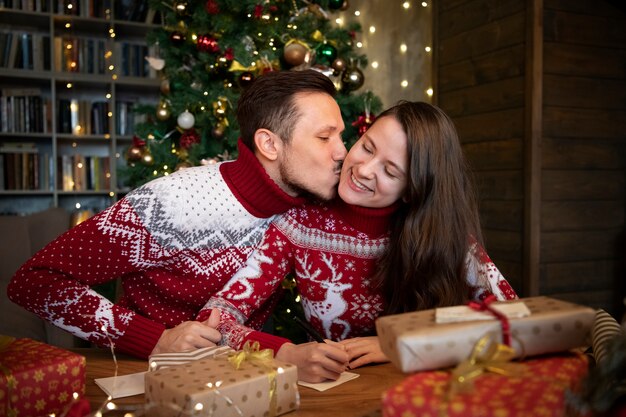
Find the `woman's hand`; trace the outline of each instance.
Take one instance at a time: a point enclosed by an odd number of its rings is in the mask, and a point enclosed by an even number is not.
[[[339,343],[327,339],[325,343],[317,343],[315,342],[296,345],[289,343],[283,344],[276,354],[276,359],[296,365],[298,368],[298,379],[305,382],[316,383],[328,380],[335,380],[339,378],[340,374],[347,369],[349,358],[344,347]]]
[[[338,343],[344,346],[349,357],[349,368],[352,369],[371,363],[377,363],[388,362],[389,360],[381,350],[379,340],[377,336],[373,336],[371,337],[361,337],[346,339]]]

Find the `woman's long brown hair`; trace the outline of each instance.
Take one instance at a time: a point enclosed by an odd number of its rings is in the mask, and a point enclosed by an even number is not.
[[[396,214],[391,228],[389,245],[381,260],[375,279],[382,289],[386,300],[385,315],[465,303],[469,296],[469,287],[466,280],[466,258],[471,238],[482,242],[477,206],[469,171],[463,154],[455,127],[449,117],[441,109],[427,103],[403,101],[383,113],[378,117],[394,117],[402,126],[408,138],[408,182],[403,204]]]

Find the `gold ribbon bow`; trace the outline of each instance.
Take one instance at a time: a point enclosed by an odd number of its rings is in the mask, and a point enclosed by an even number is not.
[[[515,356],[515,350],[509,346],[494,342],[492,333],[488,333],[477,341],[468,359],[458,364],[451,374],[451,394],[469,389],[473,380],[477,377],[488,372],[495,373],[500,375],[515,376],[520,374],[523,367],[521,364],[509,363]]]
[[[270,402],[269,413],[269,417],[273,417],[276,416],[277,401],[276,395],[277,391],[277,383],[276,379],[277,371],[273,366],[273,351],[270,349],[266,349],[260,350],[260,345],[257,341],[251,344],[249,341],[244,344],[243,350],[229,356],[228,360],[238,371],[244,362],[249,362],[261,365],[268,373],[268,378],[270,387],[269,392]]]

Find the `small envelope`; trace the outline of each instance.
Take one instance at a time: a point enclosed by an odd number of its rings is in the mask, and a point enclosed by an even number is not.
[[[298,385],[307,387],[312,388],[319,391],[324,391],[359,377],[359,374],[348,372],[343,372],[337,380],[318,383],[311,383],[300,381],[298,381]]]
[[[138,373],[130,374],[122,376],[94,379],[95,383],[109,396],[114,399],[142,394],[144,393],[144,374],[147,372],[142,372]]]

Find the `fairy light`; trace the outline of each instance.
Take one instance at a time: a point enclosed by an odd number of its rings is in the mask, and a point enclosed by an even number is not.
[[[71,83],[67,83],[66,86],[67,89],[71,89],[73,86],[73,84]]]
[[[378,61],[373,61],[371,64],[372,68],[376,69],[380,66],[379,65]]]
[[[66,29],[70,29],[71,27],[71,23],[66,23],[65,26]]]
[[[423,8],[424,6],[424,8],[428,6],[427,2],[422,2],[421,4]]]
[[[402,4],[402,7],[405,9],[409,9],[410,7],[410,2],[406,1]]]
[[[358,10],[357,9],[354,13],[355,16],[358,17],[360,16],[361,12]]]
[[[426,52],[431,52],[431,48],[430,46],[426,46],[425,49]]]
[[[429,87],[426,91],[427,95],[430,97],[432,97],[434,92],[432,86],[430,89]]]
[[[363,46],[362,42],[358,41],[356,44],[356,45],[358,48],[362,48]]]
[[[375,25],[374,27],[373,25],[369,27],[369,32],[373,34],[374,32],[375,34],[376,30]]]
[[[196,403],[194,407],[194,408],[196,411],[200,411],[203,410],[204,407],[202,403]]]
[[[404,54],[405,53],[406,53],[408,48],[406,44],[404,43],[403,42],[400,46],[400,52]]]
[[[110,93],[108,93],[105,95],[106,99],[110,99],[112,97]]]
[[[342,18],[337,18],[335,21],[337,25],[342,26],[344,22]]]
[[[80,209],[81,208],[81,204],[80,203],[76,203],[75,206],[76,209]],[[74,184],[73,180],[71,184],[72,186],[73,189]]]
[[[404,88],[408,87],[408,83],[409,84],[407,80],[403,80],[401,83],[401,86]]]
[[[115,195],[115,193],[113,192],[109,192],[109,196],[112,197],[116,196]]]

